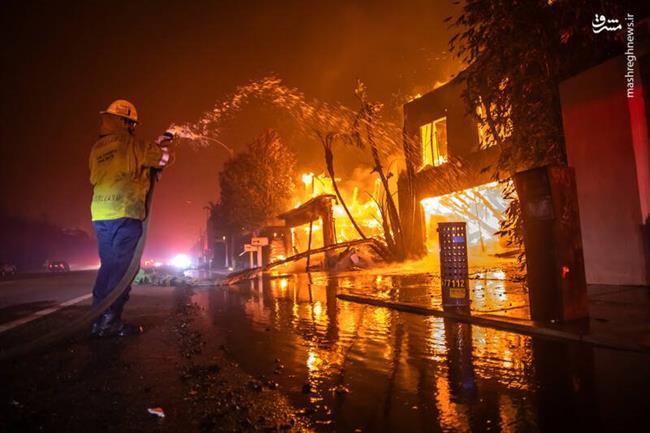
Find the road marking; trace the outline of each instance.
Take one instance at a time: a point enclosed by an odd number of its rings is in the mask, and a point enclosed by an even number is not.
[[[30,315],[13,321],[5,324],[0,325],[0,334],[7,331],[53,313],[61,309],[75,304],[83,301],[93,296],[90,294],[86,294],[69,300],[61,303],[55,306],[43,309],[35,312]]]

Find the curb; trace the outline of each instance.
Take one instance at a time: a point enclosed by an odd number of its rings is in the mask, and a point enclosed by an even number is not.
[[[433,308],[411,303],[388,301],[371,297],[349,294],[338,294],[336,298],[346,301],[371,305],[415,314],[447,318],[460,322],[527,335],[587,343],[596,346],[619,350],[646,353],[650,353],[650,346],[620,341],[612,338],[566,331],[561,329],[546,327],[526,320],[525,323],[518,323],[513,319],[497,319],[483,315],[465,315]]]

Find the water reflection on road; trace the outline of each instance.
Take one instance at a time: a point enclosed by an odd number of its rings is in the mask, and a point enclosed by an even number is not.
[[[351,274],[335,277],[319,274],[260,279],[229,289],[213,289],[196,292],[193,300],[204,308],[206,321],[214,326],[214,332],[226,332],[227,347],[235,360],[250,373],[277,382],[297,406],[306,408],[322,430],[353,431],[520,431],[594,427],[599,425],[596,394],[594,390],[594,348],[539,340],[521,335],[472,326],[434,317],[426,317],[337,300],[336,294],[344,291],[367,292],[401,300],[426,299],[435,304],[435,283],[431,276],[386,276]],[[622,362],[647,363],[647,359],[621,354]],[[492,290],[485,298],[504,298]],[[604,388],[604,399],[609,398],[609,390]],[[474,299],[482,289],[474,288]],[[647,365],[641,373],[648,377]]]

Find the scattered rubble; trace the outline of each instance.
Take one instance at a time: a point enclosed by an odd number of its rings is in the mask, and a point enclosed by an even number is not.
[[[181,274],[164,269],[154,268],[144,269],[146,268],[140,268],[135,278],[133,283],[137,285],[150,285],[172,287],[190,287],[197,284],[198,280]]]
[[[160,418],[164,418],[165,416],[164,410],[162,408],[158,407],[153,407],[155,408],[149,408],[147,409],[148,413],[156,416]]]
[[[278,392],[279,385],[276,381],[266,379],[258,380],[244,374],[228,356],[228,349],[225,345],[216,343],[209,345],[196,324],[200,310],[197,305],[179,302],[176,313],[173,317],[173,325],[183,363],[179,367],[179,375],[186,388],[182,399],[189,404],[189,413],[186,418],[191,419],[200,432],[245,431],[270,431],[305,432],[310,430],[307,420],[290,406]],[[284,367],[277,358],[276,370]]]

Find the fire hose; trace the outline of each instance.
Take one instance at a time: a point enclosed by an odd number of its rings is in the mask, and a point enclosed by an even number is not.
[[[62,328],[39,337],[25,344],[5,350],[0,351],[0,361],[16,358],[45,348],[80,331],[85,329],[110,307],[129,287],[134,279],[140,267],[141,258],[144,250],[147,233],[151,207],[156,182],[160,170],[151,168],[150,173],[150,183],[145,202],[145,217],[142,223],[142,231],[129,266],[119,282],[106,298],[79,317],[70,321]],[[167,131],[165,135],[171,139],[173,135]]]

